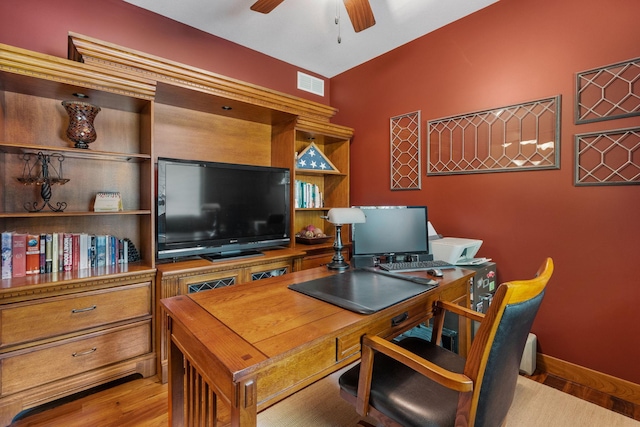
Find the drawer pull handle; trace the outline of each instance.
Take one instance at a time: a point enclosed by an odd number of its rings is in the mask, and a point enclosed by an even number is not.
[[[408,319],[409,315],[408,312],[405,312],[391,319],[391,323],[392,327],[395,327],[399,325]]]
[[[96,351],[98,347],[94,347],[89,350],[82,352],[76,352],[72,353],[72,357],[79,357],[87,355],[92,353]]]
[[[75,314],[75,313],[79,313],[91,311],[96,309],[98,307],[95,305],[92,306],[80,309],[72,309],[71,312]]]

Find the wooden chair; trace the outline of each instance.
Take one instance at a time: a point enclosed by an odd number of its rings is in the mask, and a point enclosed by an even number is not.
[[[341,396],[354,405],[360,415],[373,417],[386,426],[476,426],[495,427],[503,425],[514,396],[521,358],[528,335],[544,294],[545,287],[553,272],[553,261],[548,257],[533,279],[501,284],[496,291],[491,305],[485,315],[448,302],[437,301],[434,312],[434,329],[431,342],[415,337],[406,338],[396,344],[375,336],[363,336],[361,363],[346,371],[340,378]],[[445,310],[481,322],[466,359],[435,344],[440,342]]]

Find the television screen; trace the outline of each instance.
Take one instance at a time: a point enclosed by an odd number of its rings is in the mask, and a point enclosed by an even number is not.
[[[260,249],[284,245],[290,243],[290,169],[259,166],[159,158],[158,164],[157,227],[157,258],[171,258],[196,255],[242,256]]]
[[[352,231],[353,251],[355,255],[413,254],[428,254],[428,223],[427,208],[423,206],[358,206],[365,213],[366,223],[352,224]]]

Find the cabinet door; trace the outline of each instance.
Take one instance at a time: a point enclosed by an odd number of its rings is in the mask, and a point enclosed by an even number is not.
[[[230,270],[228,271],[224,271],[181,278],[179,281],[180,295],[199,292],[233,285],[239,283],[240,270]]]

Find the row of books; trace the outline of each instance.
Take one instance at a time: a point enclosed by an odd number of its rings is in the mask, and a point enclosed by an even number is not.
[[[295,190],[294,192],[295,208],[321,208],[324,204],[322,194],[318,185],[299,180],[295,180]]]
[[[109,235],[92,235],[85,233],[57,233],[31,234],[6,231],[1,234],[2,264],[2,279],[6,279],[31,275],[65,271],[70,271],[128,263],[128,240]]]

